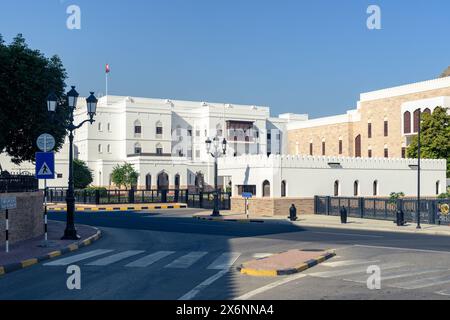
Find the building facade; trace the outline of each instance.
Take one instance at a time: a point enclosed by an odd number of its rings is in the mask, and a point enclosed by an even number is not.
[[[437,106],[450,108],[450,77],[435,79],[361,94],[356,109],[348,111],[346,114],[303,121],[290,122],[287,126],[288,148],[290,154],[323,156],[406,158],[406,147],[410,144],[411,137],[417,134],[418,128],[418,116],[419,108],[423,112],[432,112]]]

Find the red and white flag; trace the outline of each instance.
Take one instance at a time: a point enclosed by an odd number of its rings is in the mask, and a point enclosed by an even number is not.
[[[109,64],[106,64],[105,71],[106,73],[110,73],[110,68]]]

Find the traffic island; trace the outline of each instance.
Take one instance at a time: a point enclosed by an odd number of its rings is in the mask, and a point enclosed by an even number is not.
[[[270,256],[265,258],[252,260],[242,264],[238,269],[240,273],[252,276],[269,277],[290,275],[304,271],[321,263],[335,256],[335,252],[333,251],[300,250],[296,249]]]
[[[82,240],[77,241],[69,240],[60,240],[65,228],[65,223],[56,221],[49,221],[48,226],[48,240],[46,244],[42,237],[38,237],[23,241],[18,242],[10,246],[10,252],[6,254],[4,246],[0,246],[0,277],[4,274],[26,268],[41,262],[61,256],[87,246],[91,244],[100,238],[102,234],[100,230],[94,227],[82,225],[75,226]]]

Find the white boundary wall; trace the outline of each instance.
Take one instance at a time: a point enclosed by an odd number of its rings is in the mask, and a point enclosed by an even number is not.
[[[334,196],[334,182],[339,181],[339,196],[354,196],[354,183],[358,180],[358,196],[373,196],[373,189],[374,181],[377,181],[377,196],[387,196],[392,192],[404,192],[406,196],[415,196],[417,192],[417,170],[409,165],[417,165],[417,159],[365,158],[321,157],[280,155],[272,155],[268,157],[259,155],[219,159],[219,175],[230,178],[232,182],[232,188],[233,196],[238,196],[237,185],[256,185],[256,197],[262,197],[262,185],[265,180],[270,182],[270,196],[276,198],[281,197],[281,182],[285,180],[287,185],[286,192],[286,197],[311,197],[317,195]],[[436,196],[436,190],[440,193],[445,192],[446,180],[446,160],[435,160],[423,159],[421,163],[421,195],[426,196]],[[340,166],[330,165],[332,163],[340,163]]]

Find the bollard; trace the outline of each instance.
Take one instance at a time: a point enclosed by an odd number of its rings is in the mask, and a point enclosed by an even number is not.
[[[289,219],[292,221],[296,221],[297,219],[297,210],[294,204],[292,204],[289,210],[290,216],[289,214]]]
[[[347,211],[345,207],[343,205],[340,210],[340,214],[341,222],[342,224],[346,224],[347,222]]]

